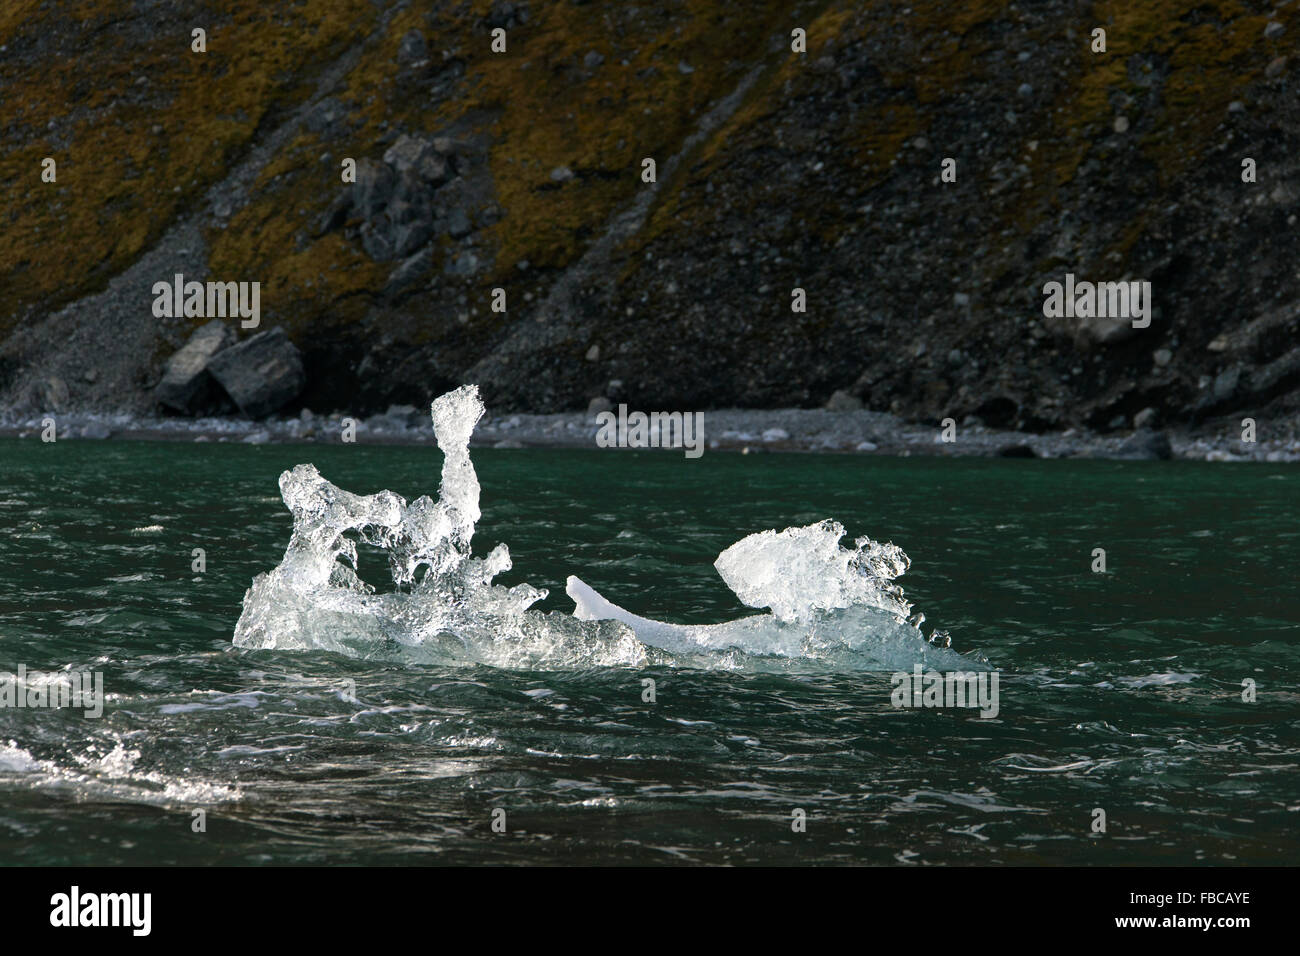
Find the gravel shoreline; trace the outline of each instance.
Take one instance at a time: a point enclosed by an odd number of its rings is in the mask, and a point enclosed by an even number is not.
[[[1078,429],[1038,434],[992,429],[971,421],[956,426],[952,441],[943,441],[940,427],[906,422],[889,413],[816,409],[730,410],[703,412],[703,449],[707,452],[784,452],[981,457],[1142,459],[1167,458],[1194,460],[1300,462],[1300,421],[1266,422],[1256,443],[1242,442],[1239,422],[1225,421],[1188,428],[1103,434]],[[0,416],[0,436],[40,440],[50,418],[55,421],[58,440],[105,439],[296,444],[342,444],[347,415],[317,415],[305,411],[297,417],[251,421],[235,418],[182,418],[93,413],[74,413]],[[476,428],[473,445],[482,448],[595,448],[600,425],[594,414],[576,413],[487,415]],[[410,408],[354,420],[356,444],[434,444],[429,417]],[[685,454],[681,447],[659,451]]]

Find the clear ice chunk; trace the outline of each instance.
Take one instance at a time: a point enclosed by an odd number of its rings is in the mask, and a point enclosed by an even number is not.
[[[549,592],[524,583],[507,589],[492,582],[512,566],[508,547],[501,543],[482,559],[472,555],[472,539],[480,514],[480,487],[467,445],[485,408],[472,384],[440,396],[430,407],[435,437],[444,457],[437,500],[423,496],[410,503],[391,491],[359,496],[331,484],[311,464],[301,464],[279,476],[280,493],[293,518],[293,530],[281,564],[255,578],[245,596],[233,643],[244,648],[331,651],[356,657],[519,667],[596,667],[658,663],[713,667],[788,668],[806,666],[904,670],[919,660],[928,666],[983,669],[939,642],[926,643],[895,579],[908,568],[908,557],[896,546],[859,538],[851,551],[839,545],[845,529],[835,521],[750,535],[720,553],[714,566],[743,603],[769,611],[718,624],[684,625],[650,620],[622,609],[573,576],[565,588],[576,604],[572,615],[530,609]],[[394,589],[380,594],[359,575],[359,541],[386,553]]]
[[[681,655],[735,653],[861,669],[908,670],[916,663],[944,670],[987,670],[987,664],[961,656],[945,643],[927,641],[915,620],[907,618],[911,606],[894,580],[908,569],[910,561],[899,547],[859,537],[851,551],[839,546],[845,529],[836,521],[826,520],[812,525],[750,535],[721,552],[714,566],[743,604],[770,612],[708,625],[680,625],[639,617],[613,603],[575,576],[568,577],[566,592],[575,602],[574,616],[584,620],[613,620],[627,625],[643,643]]]

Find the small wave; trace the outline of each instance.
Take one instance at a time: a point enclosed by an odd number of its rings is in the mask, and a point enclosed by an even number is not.
[[[1115,682],[1127,688],[1136,689],[1157,686],[1166,686],[1189,683],[1203,676],[1198,673],[1181,673],[1170,671],[1171,672],[1154,673],[1140,677],[1131,677],[1117,678]]]
[[[238,802],[245,796],[238,787],[194,777],[181,777],[157,771],[140,771],[135,768],[142,754],[116,739],[111,748],[92,746],[83,753],[70,755],[74,766],[64,766],[53,760],[38,759],[11,740],[7,745],[0,743],[0,772],[22,773],[21,784],[36,789],[67,791],[74,799],[114,800],[163,806]]]

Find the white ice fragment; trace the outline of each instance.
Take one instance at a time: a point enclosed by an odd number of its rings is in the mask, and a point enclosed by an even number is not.
[[[557,663],[567,667],[644,663],[646,650],[625,627],[614,624],[583,624],[568,616],[527,612],[548,593],[524,583],[508,589],[492,584],[493,578],[512,567],[508,548],[500,543],[484,560],[472,557],[471,541],[479,515],[480,488],[468,451],[468,441],[484,410],[475,386],[465,386],[441,397],[431,405],[433,428],[444,457],[438,501],[423,496],[410,503],[390,490],[363,497],[333,486],[309,463],[280,475],[281,494],[294,519],[294,529],[281,565],[257,577],[247,592],[233,643],[250,648],[321,649],[363,657],[432,659],[520,666]],[[386,551],[394,591],[380,594],[359,576],[357,540]]]
[[[293,533],[280,565],[256,577],[247,592],[233,642],[241,647],[286,650],[327,650],[359,657],[530,667],[637,666],[648,662],[785,668],[804,664],[904,670],[919,661],[931,666],[984,668],[926,639],[907,617],[910,607],[893,581],[908,568],[908,559],[899,548],[860,537],[851,551],[838,545],[845,529],[834,521],[748,536],[718,555],[716,569],[744,603],[772,611],[706,625],[672,624],[635,615],[606,600],[574,576],[566,587],[575,604],[574,615],[530,610],[548,592],[524,583],[507,589],[492,582],[512,565],[506,544],[498,544],[484,559],[472,556],[471,541],[480,513],[480,488],[467,445],[485,409],[474,386],[464,386],[437,399],[431,406],[432,425],[444,458],[437,500],[424,495],[410,503],[390,490],[359,496],[329,483],[311,464],[301,464],[279,476],[281,495],[293,518]],[[361,577],[359,541],[385,552],[393,589],[381,592]]]
[[[893,580],[905,572],[910,563],[906,555],[893,544],[881,544],[864,537],[857,540],[853,552],[838,545],[846,530],[837,521],[826,520],[809,526],[752,534],[721,552],[714,567],[741,601],[750,607],[769,608],[780,621],[803,620],[815,611],[849,607],[856,604],[874,607],[905,616],[910,608]]]

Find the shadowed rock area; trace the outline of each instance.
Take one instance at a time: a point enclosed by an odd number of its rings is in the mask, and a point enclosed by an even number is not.
[[[0,10],[0,180],[7,217],[0,253],[0,406],[11,410],[155,413],[344,411],[370,416],[474,380],[494,412],[580,412],[596,399],[643,408],[863,408],[918,423],[977,421],[996,429],[1135,431],[1129,454],[1163,458],[1169,445],[1150,429],[1253,417],[1295,425],[1300,404],[1300,282],[1296,214],[1300,196],[1299,5],[1243,2],[1040,2],[599,3],[225,0],[222,4],[14,1]],[[261,283],[261,327],[196,334],[213,316],[154,317],[150,287],[178,273],[198,281]],[[1153,306],[1149,328],[1101,318],[1045,318],[1043,286],[1070,273],[1091,281],[1150,281]],[[206,29],[207,52],[191,51],[193,28]],[[806,30],[806,53],[791,50],[794,29]],[[490,49],[495,28],[506,30],[506,52]],[[44,158],[56,160],[57,180],[42,181]],[[940,178],[944,159],[955,160],[956,181]],[[1097,27],[1106,30],[1106,52],[1093,52]]]

